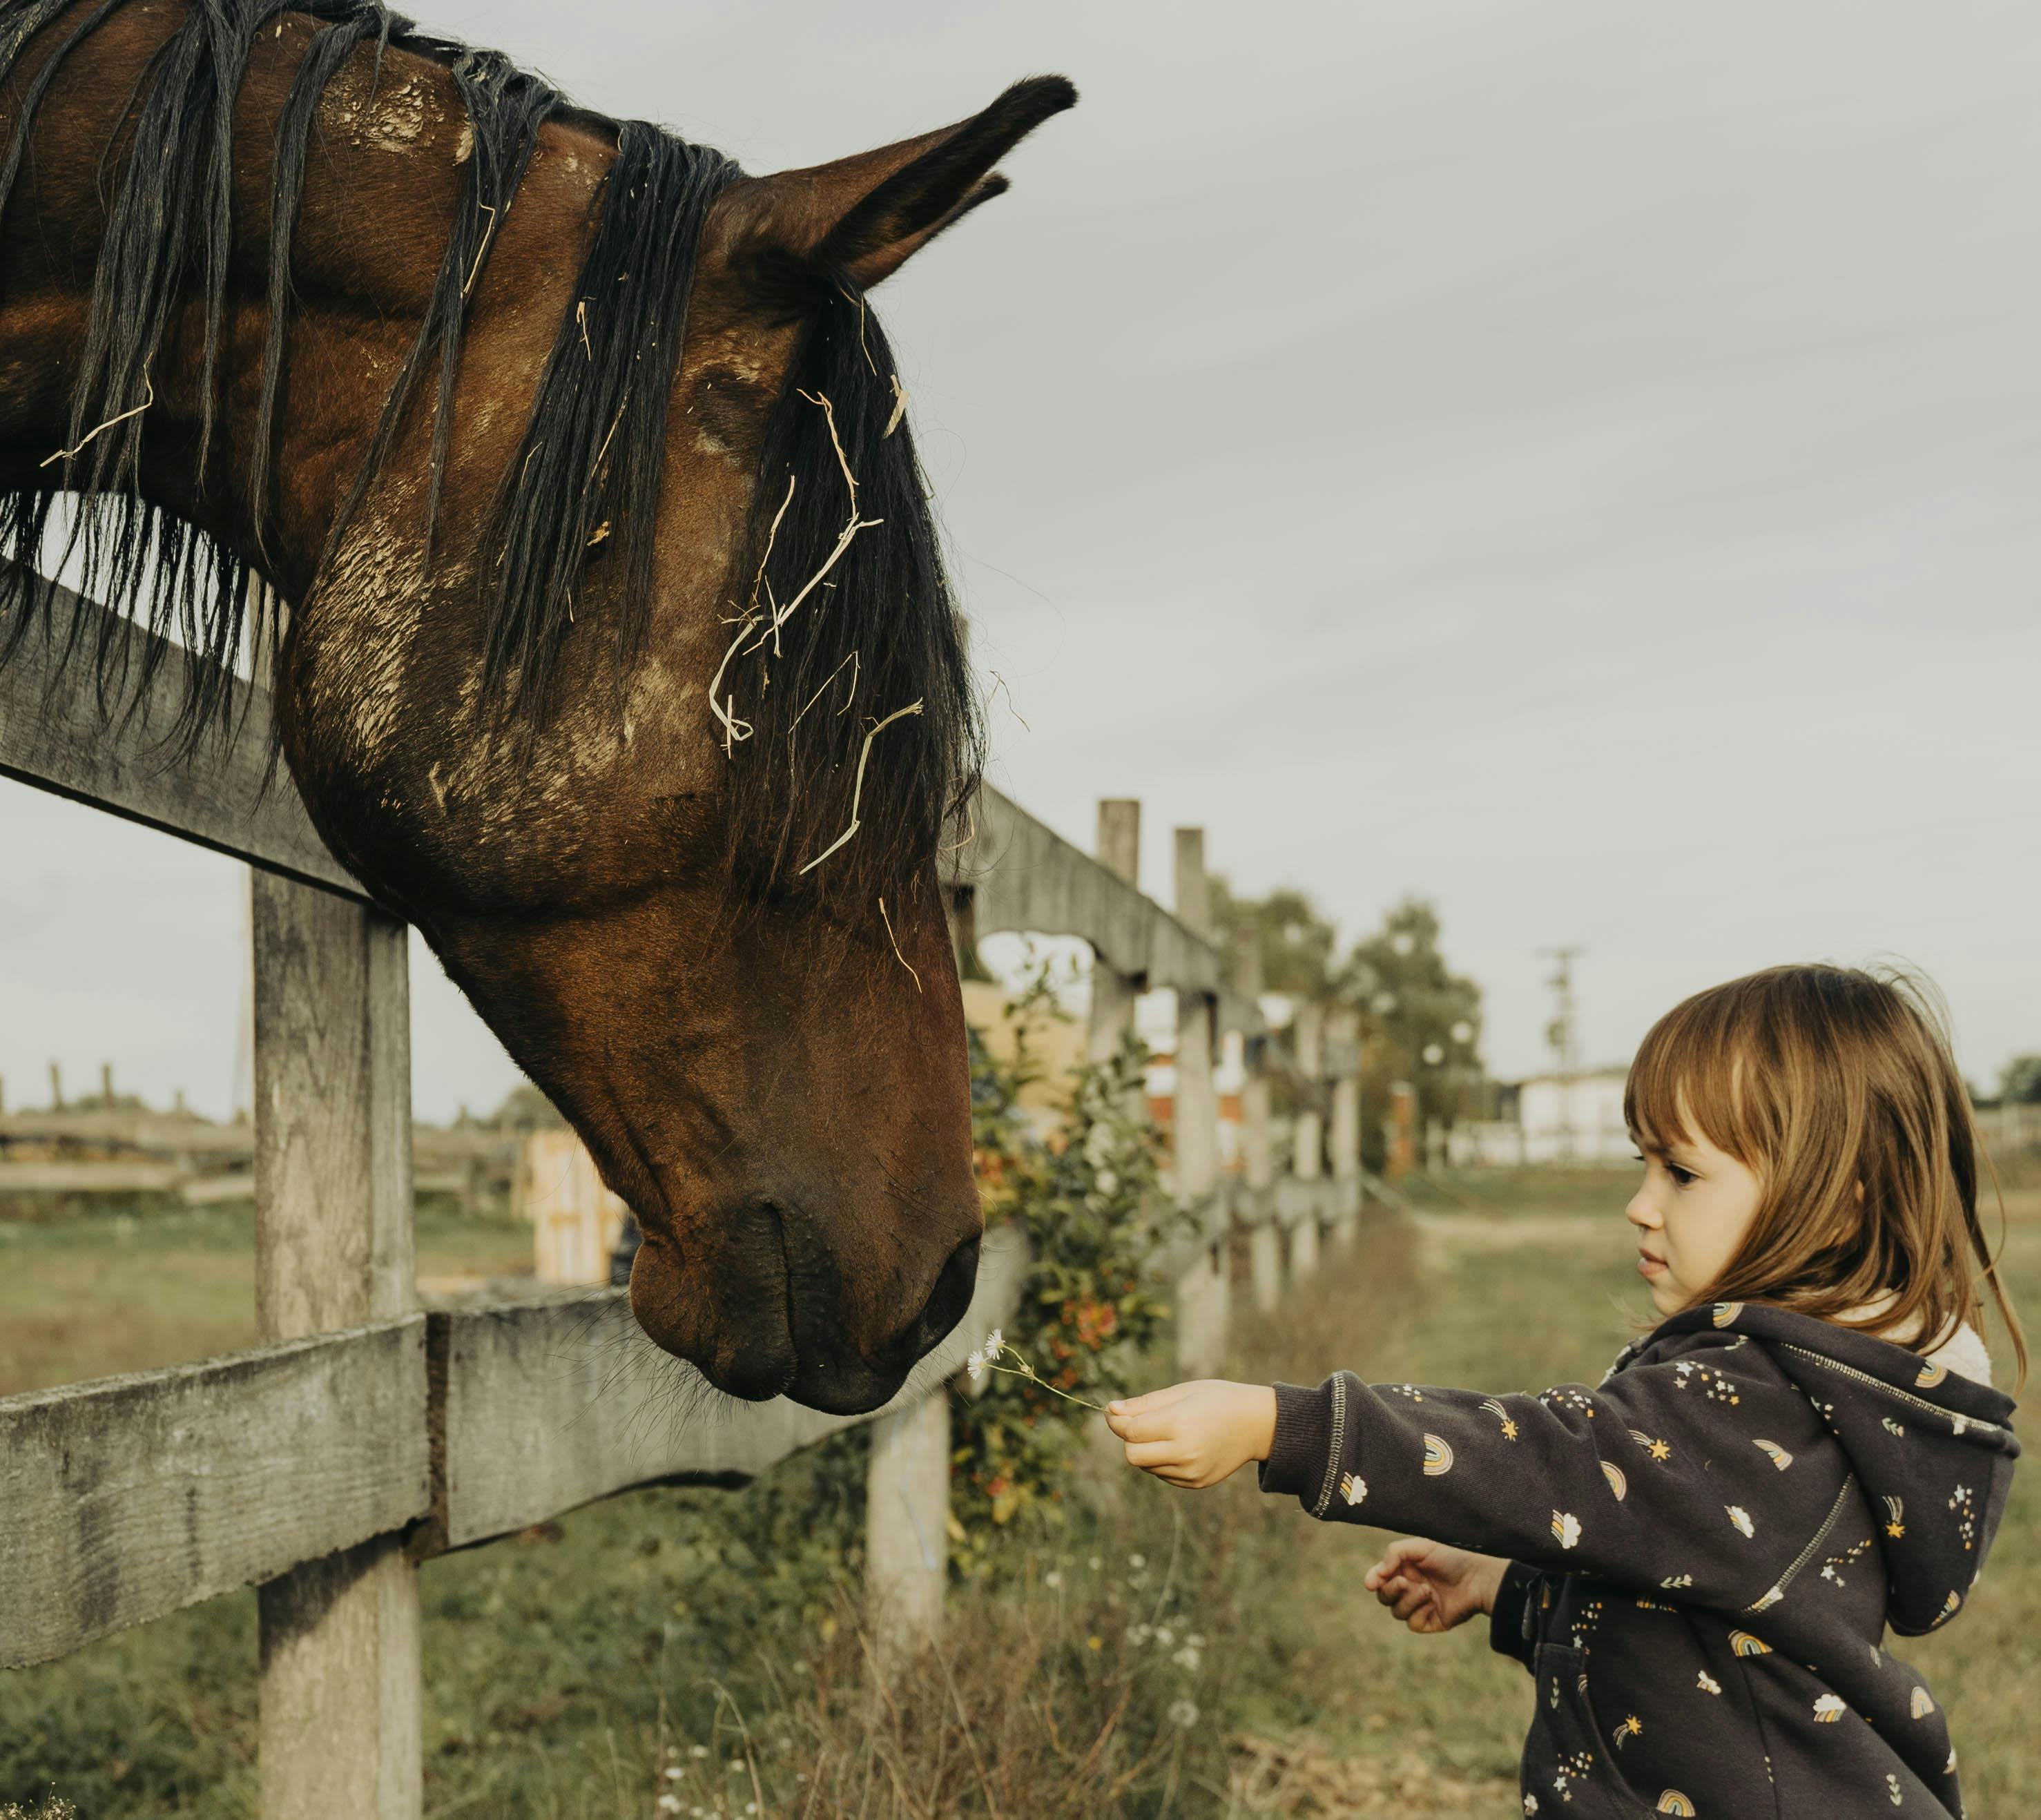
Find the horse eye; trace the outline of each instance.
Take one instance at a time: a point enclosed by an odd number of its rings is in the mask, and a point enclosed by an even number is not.
[[[695,384],[685,411],[689,422],[728,448],[743,453],[753,453],[775,396],[768,388],[746,376],[727,367],[713,366],[704,369]]]

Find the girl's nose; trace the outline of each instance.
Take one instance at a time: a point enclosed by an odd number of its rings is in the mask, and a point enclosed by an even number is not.
[[[1626,1219],[1631,1223],[1644,1230],[1656,1230],[1662,1224],[1660,1217],[1649,1203],[1646,1192],[1641,1189],[1627,1204],[1625,1210]]]

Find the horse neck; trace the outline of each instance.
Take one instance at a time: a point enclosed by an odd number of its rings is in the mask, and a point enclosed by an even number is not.
[[[195,294],[176,307],[151,369],[137,490],[255,563],[288,598],[303,598],[371,445],[384,401],[418,333],[460,197],[473,136],[449,71],[429,58],[359,47],[327,86],[312,139],[291,252],[291,298],[268,486],[269,515],[258,548],[248,483],[269,320],[268,278],[276,132],[294,74],[320,29],[315,21],[288,14],[261,29],[233,109],[233,250],[218,362],[212,461],[198,470],[205,307]],[[138,80],[187,9],[161,5],[119,8],[67,55],[36,116],[21,173],[0,225],[0,486],[36,485],[59,471],[48,459],[72,439],[71,380],[87,333],[93,281],[108,223],[100,189],[125,176],[120,162],[101,166]],[[496,369],[531,342],[541,358],[552,334],[504,334],[520,300],[485,280],[471,302],[467,360]],[[544,189],[555,206],[519,205],[521,239],[585,209],[605,158],[601,140],[574,132],[590,156],[555,158]],[[81,5],[44,31],[22,55],[0,97],[0,145],[12,140],[24,88],[89,9]],[[486,411],[452,452],[464,471],[502,465],[522,418]],[[399,469],[423,450],[433,390],[429,372],[391,463]],[[500,273],[513,230],[505,223],[491,264]]]

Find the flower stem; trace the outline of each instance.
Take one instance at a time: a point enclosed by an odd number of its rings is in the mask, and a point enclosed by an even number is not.
[[[1064,1391],[1040,1378],[1023,1356],[1010,1345],[1002,1345],[999,1349],[1001,1355],[1009,1353],[1019,1362],[1019,1369],[997,1364],[990,1359],[986,1360],[986,1369],[1024,1378],[1063,1399],[1103,1414],[1106,1413],[1104,1406]]]

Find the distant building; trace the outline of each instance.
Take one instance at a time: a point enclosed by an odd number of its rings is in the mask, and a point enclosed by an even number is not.
[[[1521,1131],[1521,1159],[1530,1163],[1601,1163],[1629,1161],[1635,1151],[1623,1113],[1627,1067],[1593,1070],[1566,1076],[1540,1076],[1524,1080],[1517,1088],[1517,1121]]]
[[[1144,1071],[1144,1094],[1149,1117],[1165,1138],[1173,1141],[1177,1088],[1177,999],[1174,989],[1163,988],[1138,996],[1135,1004],[1134,1032],[1150,1051]],[[1211,1083],[1217,1105],[1219,1162],[1222,1173],[1235,1173],[1242,1167],[1242,1133],[1244,1116],[1242,1091],[1246,1078],[1245,1040],[1238,1031],[1220,1032],[1219,1045],[1211,1059]]]

